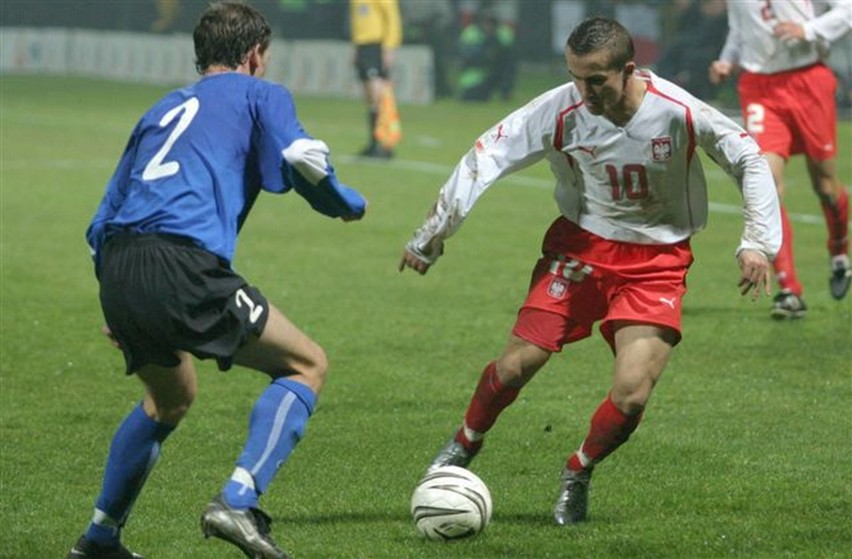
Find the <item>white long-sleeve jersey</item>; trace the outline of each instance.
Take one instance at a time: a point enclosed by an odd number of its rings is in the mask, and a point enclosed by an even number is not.
[[[827,57],[829,46],[852,28],[852,0],[736,0],[727,3],[729,32],[719,60],[737,64],[751,73],[769,74],[786,71],[811,65]],[[805,40],[785,41],[773,34],[773,29],[779,22],[794,22],[803,25]],[[819,13],[824,7],[829,9]]]
[[[706,180],[696,148],[700,147],[732,177],[740,189],[744,202],[745,226],[738,249],[757,249],[773,260],[781,245],[781,229],[779,203],[770,169],[753,139],[739,125],[677,86],[645,70],[638,75],[649,84],[639,109],[626,126],[620,127],[588,111],[573,82],[552,89],[517,110],[482,135],[459,163],[439,192],[438,201],[406,247],[421,260],[431,263],[442,253],[444,240],[456,232],[478,199],[497,179],[546,158],[556,179],[555,198],[561,214],[584,229],[606,239],[643,244],[672,244],[684,240],[705,227],[708,211]]]

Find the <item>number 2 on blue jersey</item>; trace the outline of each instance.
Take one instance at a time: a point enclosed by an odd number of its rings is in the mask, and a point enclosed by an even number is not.
[[[192,97],[166,113],[159,122],[160,127],[166,127],[180,114],[180,119],[160,149],[149,162],[146,166],[142,176],[143,180],[150,181],[175,175],[180,169],[180,164],[176,161],[164,161],[168,153],[176,141],[187,128],[198,112],[200,103],[196,97]]]

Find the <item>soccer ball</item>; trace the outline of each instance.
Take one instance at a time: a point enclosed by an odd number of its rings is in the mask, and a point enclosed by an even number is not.
[[[430,539],[442,541],[472,536],[484,530],[490,521],[492,510],[492,503],[490,493],[487,487],[479,477],[467,469],[456,466],[443,466],[429,471],[420,481],[412,494],[411,503],[411,510],[417,530],[424,536]]]

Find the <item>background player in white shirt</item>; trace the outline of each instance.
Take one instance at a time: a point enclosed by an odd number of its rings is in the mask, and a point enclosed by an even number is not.
[[[752,138],[735,123],[670,82],[636,68],[632,38],[618,22],[600,17],[585,20],[571,33],[566,48],[566,62],[573,82],[554,88],[513,113],[480,137],[443,186],[433,210],[405,247],[400,265],[425,274],[442,252],[445,239],[456,231],[482,193],[501,177],[546,158],[556,178],[555,196],[561,215],[553,222],[543,240],[543,254],[534,267],[529,291],[502,355],[485,367],[460,428],[430,464],[467,466],[481,447],[486,432],[529,380],[564,345],[589,336],[596,321],[616,356],[611,391],[593,415],[588,436],[566,462],[553,517],[560,526],[586,519],[588,488],[593,467],[626,441],[638,424],[644,408],[674,346],[680,341],[681,304],[687,271],[692,261],[690,237],[705,226],[708,208],[705,178],[696,148],[700,147],[734,179],[743,195],[745,226],[737,252],[741,293],[770,293],[770,262],[782,244],[778,201],[769,167]]]
[[[729,77],[738,67],[742,70],[738,83],[738,91],[746,128],[754,137],[766,155],[780,196],[784,194],[783,168],[791,155],[804,153],[813,189],[819,197],[828,228],[827,246],[830,257],[830,292],[835,299],[842,299],[849,290],[852,274],[848,254],[848,193],[837,177],[836,91],[837,81],[831,70],[824,63],[829,44],[842,36],[852,28],[852,3],[848,0],[822,2],[831,8],[817,17],[813,2],[799,0],[753,0],[728,3],[729,34],[719,59],[710,65],[710,78],[715,84]],[[802,298],[803,288],[797,277],[794,263],[792,230],[786,211],[782,205],[783,245],[773,265],[781,292],[775,296],[771,316],[779,319],[804,317],[807,307]]]

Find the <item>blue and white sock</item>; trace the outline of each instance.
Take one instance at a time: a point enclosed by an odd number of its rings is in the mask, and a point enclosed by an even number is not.
[[[237,467],[223,490],[223,498],[229,506],[239,509],[258,506],[258,498],[266,489],[302,437],[316,401],[315,393],[304,384],[279,377],[271,383],[259,397],[251,413],[248,437],[242,453],[237,462]]]
[[[121,529],[151,470],[159,457],[161,444],[175,427],[150,419],[140,403],[124,420],[113,437],[103,476],[102,491],[96,502],[94,515],[86,533],[87,539],[103,546],[112,546],[118,543]]]

